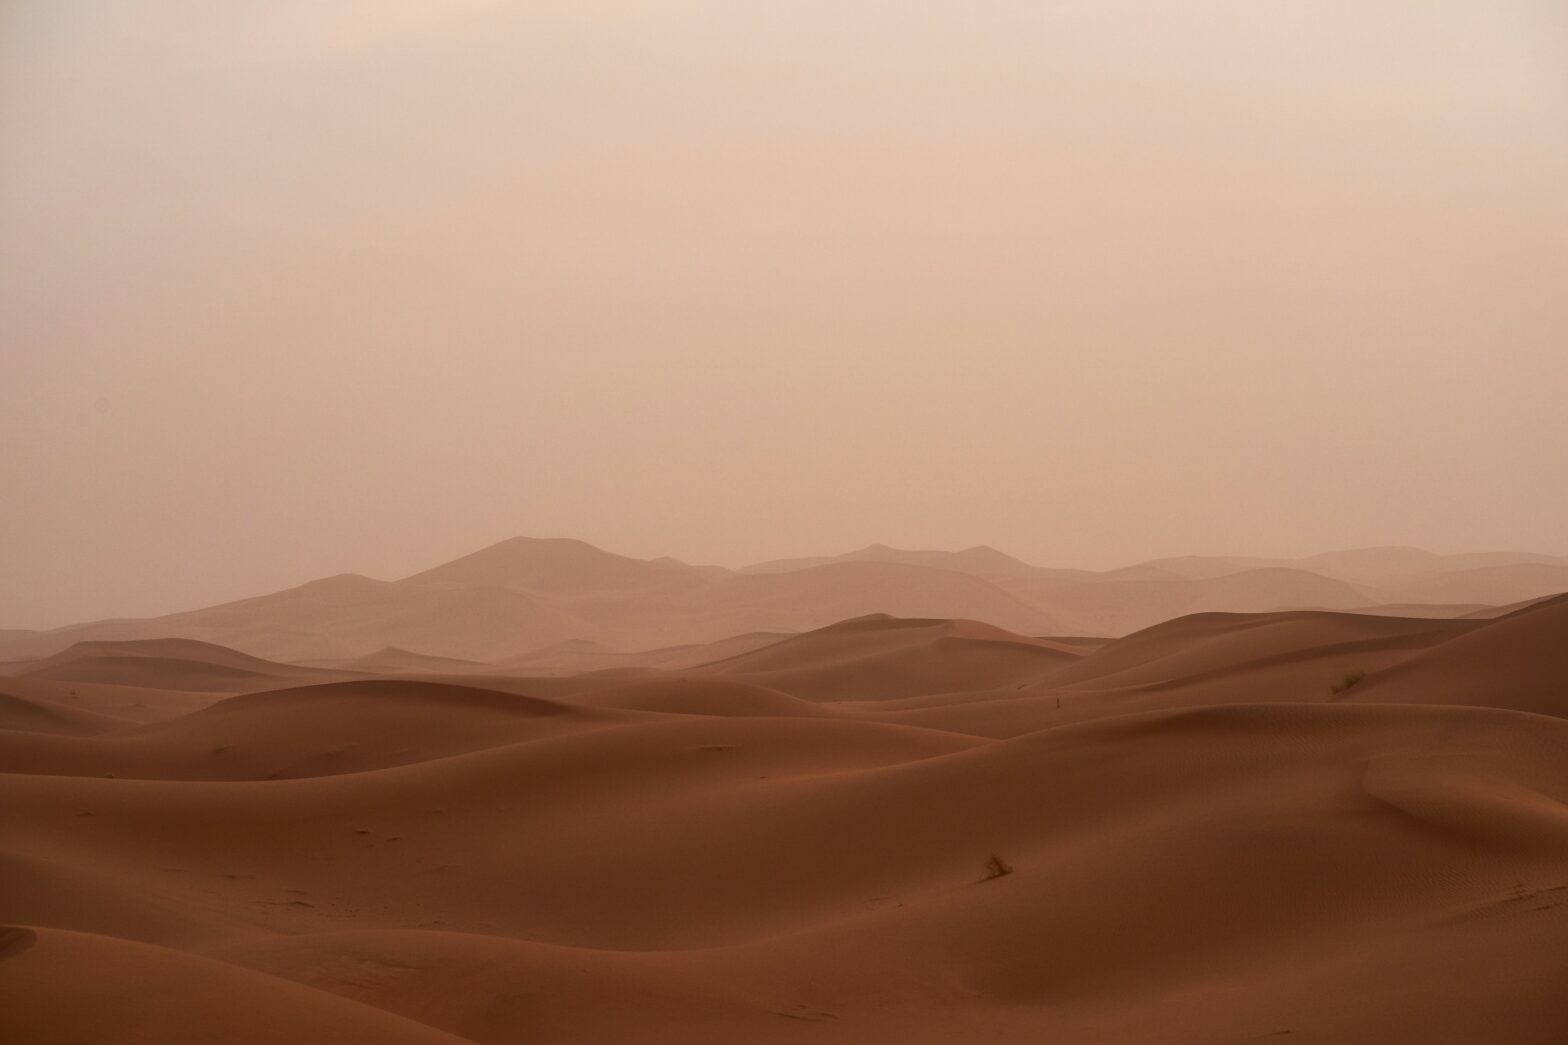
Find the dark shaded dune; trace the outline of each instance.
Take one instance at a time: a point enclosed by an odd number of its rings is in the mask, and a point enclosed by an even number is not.
[[[577,640],[544,648],[506,662],[506,668],[523,672],[582,673],[616,670],[682,670],[751,651],[791,637],[792,632],[750,632],[712,642],[663,647],[645,650],[622,651],[596,643]]]
[[[414,674],[463,673],[473,671],[493,670],[494,666],[482,662],[430,655],[393,647],[385,647],[380,650],[357,658],[341,662],[340,667],[347,670],[382,673]]]
[[[701,604],[692,606],[702,618],[729,631],[800,631],[859,616],[887,613],[906,618],[979,620],[1024,634],[1064,630],[1050,615],[990,580],[966,573],[896,562],[835,562],[786,573],[732,575],[717,581],[703,593]]]
[[[1046,1003],[999,999],[977,992],[964,971],[935,968],[924,954],[887,953],[859,963],[875,940],[849,940],[849,955],[808,944],[871,934],[856,925],[819,938],[702,951],[637,953],[573,949],[507,939],[439,932],[361,931],[278,938],[219,951],[226,960],[351,998],[483,1042],[797,1042],[804,1036],[832,1042],[1103,1041],[1202,1043],[1299,1038],[1366,1045],[1411,1041],[1473,1045],[1477,1042],[1555,1043],[1568,1022],[1555,996],[1560,967],[1543,956],[1563,941],[1568,903],[1553,915],[1535,911],[1541,896],[1502,905],[1514,908],[1411,926],[1408,936],[1371,932],[1353,948],[1315,947],[1281,961],[1265,960],[1218,984],[1189,986],[1149,999],[1121,993],[1108,999],[1055,997]],[[1053,942],[1041,939],[1017,954],[1026,962]],[[1135,946],[1135,937],[1110,946]]]
[[[1382,604],[1357,608],[1355,612],[1364,615],[1375,615],[1408,618],[1445,620],[1450,619],[1471,619],[1496,615],[1496,606],[1471,602],[1455,604],[1421,603],[1404,603]]]
[[[1264,613],[1300,608],[1354,611],[1375,601],[1347,582],[1297,568],[1265,567],[1208,577],[1148,576],[1142,571],[1114,571],[1074,581],[1050,578],[1010,581],[1008,589],[1044,608],[1077,631],[1089,634],[1122,635],[1179,617],[1212,612]]]
[[[779,1015],[790,1010],[787,992],[759,993],[729,984],[734,975],[714,976],[682,954],[620,952],[564,947],[489,936],[433,931],[394,931],[329,932],[276,938],[217,951],[227,961],[338,994],[483,1043],[542,1042],[799,1042],[802,1030],[798,1021]]]
[[[573,709],[554,701],[479,686],[422,679],[356,679],[240,695],[216,703],[200,713],[209,716],[222,716],[263,707],[309,714],[321,713],[336,701],[368,698],[388,706],[400,704],[432,707],[443,710],[472,709],[535,716],[572,715]]]
[[[5,932],[25,945],[11,947],[0,969],[0,1012],[9,1045],[101,1045],[106,1042],[154,1045],[207,1041],[247,1045],[283,1045],[290,1042],[377,1045],[460,1045],[465,1041],[376,1008],[233,965],[161,947],[69,931],[18,927]]]
[[[1534,603],[1496,620],[1475,622],[1478,626],[1408,660],[1369,677],[1344,693],[1344,699],[1361,703],[1457,704],[1511,709],[1568,718],[1568,595]]]
[[[1116,641],[1037,682],[902,700],[885,707],[859,708],[886,720],[1003,739],[1042,729],[1116,715],[1227,704],[1319,702],[1332,699],[1335,686],[1347,675],[1374,672],[1401,662],[1475,625],[1316,612],[1300,611],[1275,615],[1205,614],[1172,621]]]
[[[766,826],[803,791],[814,791],[841,777],[966,750],[975,740],[903,726],[817,719],[686,717],[559,737],[373,772],[258,783],[211,783],[13,775],[0,777],[0,811],[19,839],[56,852],[62,833],[90,849],[107,873],[132,875],[167,867],[162,894],[210,905],[222,899],[257,924],[281,932],[341,927],[345,915],[369,924],[434,925],[570,944],[636,948],[697,945],[798,926],[804,920],[853,912],[860,899],[833,884],[842,873],[827,852],[796,853]],[[813,870],[795,881],[791,867]]]
[[[793,668],[804,658],[830,662],[854,660],[868,651],[905,647],[925,641],[949,622],[941,619],[914,619],[893,617],[886,614],[872,614],[848,619],[774,642],[754,651],[748,651],[712,661],[698,667],[711,671],[753,672]]]
[[[223,646],[191,639],[160,638],[137,640],[101,640],[77,642],[66,649],[37,661],[9,664],[10,673],[18,677],[62,683],[95,683],[155,689],[201,692],[231,692],[274,687],[286,680],[323,680],[335,677],[333,672],[257,658]]]
[[[1049,680],[1041,685],[922,698],[885,709],[875,705],[849,705],[850,710],[875,713],[878,719],[999,739],[1015,737],[1038,730],[1123,715],[1233,704],[1275,704],[1329,702],[1344,677],[1399,662],[1410,655],[1410,649],[1375,640],[1320,647],[1262,658],[1244,664],[1166,680],[1113,686],[1093,680],[1079,685],[1058,685]]]
[[[263,659],[221,645],[187,638],[164,637],[160,638],[116,640],[86,640],[74,643],[66,649],[31,664],[29,670],[59,666],[96,658],[143,658],[155,661],[171,661],[221,666],[260,675],[289,676],[323,676],[329,673],[320,670]]]
[[[0,691],[0,731],[11,731],[72,736],[85,736],[102,732],[120,724],[112,718],[83,709],[68,707],[51,700],[21,695],[13,692]]]
[[[158,880],[169,876],[155,868],[126,867],[111,873],[97,867],[93,856],[54,851],[26,854],[0,849],[0,923],[17,922],[109,935],[166,946],[186,948],[210,946],[254,930],[222,908],[201,904],[199,896],[169,896]],[[71,810],[72,815],[82,816],[82,810]]]
[[[724,679],[683,677],[660,677],[617,684],[572,698],[574,704],[628,710],[696,715],[817,717],[833,713],[817,704],[767,687]]]
[[[220,692],[274,686],[283,678],[220,664],[154,657],[89,656],[27,671],[23,677],[60,682],[90,682],[206,692]]]
[[[408,680],[360,680],[252,694],[231,698],[195,713],[110,736],[77,739],[0,734],[0,767],[11,773],[179,780],[270,780],[360,772],[610,725],[626,720],[627,715],[473,687]]]
[[[46,708],[58,709],[83,725],[82,735],[116,731],[200,710],[231,694],[213,691],[155,688],[121,684],[55,681],[29,677],[0,678],[0,691]]]
[[[1047,677],[1079,657],[1046,641],[1030,639],[971,621],[909,620],[877,616],[847,621],[779,642],[757,651],[699,667],[692,672],[743,680],[813,700],[867,700],[894,699],[955,690],[1010,686]]]
[[[845,710],[875,714],[876,718],[999,738],[1112,715],[1228,704],[1327,702],[1346,676],[1396,664],[1432,644],[1430,633],[1416,633],[1292,649],[1185,675],[1165,676],[1179,667],[1202,667],[1205,657],[1179,663],[1177,658],[1158,659],[1122,672],[1113,669],[1110,677],[1072,681],[1064,671],[1037,684],[908,698],[878,703],[841,705]],[[1213,652],[1208,660],[1258,652],[1244,644]]]
[[[731,675],[815,700],[873,700],[961,690],[977,687],[1012,686],[1047,678],[1077,658],[1073,655],[1038,646],[944,637],[927,645],[866,656],[853,665],[808,666],[747,675]]]
[[[1562,762],[1568,731],[1500,713],[1389,712],[1342,718],[1337,707],[1228,708],[1121,720],[1054,731],[861,779],[837,801],[866,813],[887,800],[921,811],[896,824],[863,817],[857,844],[898,866],[946,867],[946,884],[928,883],[919,896],[894,888],[902,909],[884,903],[872,914],[774,944],[796,964],[832,954],[839,997],[824,991],[813,1003],[834,1012],[876,993],[887,960],[922,969],[927,990],[1011,1005],[1159,1006],[1170,995],[1260,977],[1287,980],[1302,966],[1355,964],[1370,942],[1387,943],[1382,960],[1396,967],[1409,959],[1397,943],[1416,926],[1428,927],[1525,893],[1540,895],[1568,884],[1568,764]],[[1001,852],[1015,873],[978,887],[952,859],[965,853]],[[1555,952],[1540,949],[1531,962],[1536,980],[1563,966]],[[1448,952],[1457,959],[1467,950],[1469,930],[1456,922],[1448,926]],[[1230,1009],[1209,1005],[1203,1017],[1211,1035]],[[1568,918],[1557,918],[1554,938],[1568,941]],[[985,783],[978,802],[976,769],[983,762]]]
[[[1089,654],[1053,679],[1055,685],[1123,686],[1167,680],[1215,672],[1272,657],[1283,657],[1309,650],[1365,643],[1370,650],[1380,643],[1391,649],[1416,649],[1443,641],[1476,626],[1472,622],[1405,618],[1320,611],[1293,611],[1261,614],[1207,613],[1183,617],[1159,624],[1109,644]]]
[[[953,959],[993,962],[985,976],[1002,976],[1025,932],[1061,941],[1061,952],[1037,972],[1042,985],[1099,977],[1133,981],[1147,967],[1175,976],[1206,946],[1241,958],[1227,934],[1242,933],[1251,946],[1411,909],[1458,879],[1498,888],[1568,859],[1568,724],[1483,709],[1273,705],[1126,716],[988,744],[897,726],[804,719],[695,719],[610,729],[372,773],[269,784],[197,784],[11,776],[0,790],[20,838],[52,830],[59,807],[93,809],[105,863],[210,868],[217,852],[229,870],[301,889],[316,908],[278,913],[274,928],[322,927],[327,902],[352,906],[377,925],[384,916],[578,946],[648,949],[744,942],[857,916],[872,898],[896,896],[908,906],[962,894],[951,925],[940,919],[925,947],[971,941]],[[1067,960],[1118,901],[1131,905],[1114,924],[1160,926],[1156,950],[1106,953],[1087,971]],[[965,892],[989,852],[1003,853],[1031,885],[1013,907],[962,926],[979,898]],[[1231,926],[1203,929],[1191,904]],[[1254,869],[1245,879],[1220,873],[1240,859]],[[247,878],[233,884],[238,898],[261,890]],[[308,866],[288,857],[288,849],[316,854]]]

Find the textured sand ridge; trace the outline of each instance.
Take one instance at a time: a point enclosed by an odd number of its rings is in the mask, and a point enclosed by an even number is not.
[[[8,1042],[932,1042],[1011,1040],[1208,1043],[1225,1041],[1558,1043],[1568,1037],[1568,683],[1568,599],[1548,599],[1489,618],[1427,619],[1321,611],[1197,614],[1112,641],[1033,638],[972,621],[865,616],[795,636],[715,645],[710,662],[543,676],[382,651],[375,675],[267,662],[208,643],[91,642],[26,665],[5,683],[0,767],[0,1025]]]

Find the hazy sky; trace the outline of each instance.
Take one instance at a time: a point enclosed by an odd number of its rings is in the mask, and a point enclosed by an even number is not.
[[[1109,566],[1174,553],[1295,554],[1374,543],[1568,553],[1568,21],[1561,0],[1248,0],[483,2],[479,0],[7,0],[0,8],[0,628],[187,608],[347,571],[395,578],[513,534],[577,536],[627,554],[731,563],[883,543],[953,548],[988,542],[1039,564]]]

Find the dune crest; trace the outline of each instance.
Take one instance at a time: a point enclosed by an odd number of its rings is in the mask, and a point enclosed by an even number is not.
[[[0,730],[0,921],[0,1021],[9,1042],[189,1041],[243,1008],[270,1014],[225,1041],[621,1042],[710,1040],[945,1043],[994,1038],[1200,1043],[1282,1037],[1371,1045],[1392,1041],[1555,1043],[1568,1024],[1558,991],[1568,937],[1568,707],[1562,704],[1564,597],[1487,618],[1441,619],[1316,610],[1191,614],[1112,641],[1027,636],[976,620],[863,615],[799,633],[648,652],[637,666],[535,675],[387,649],[353,670],[299,669],[177,639],[77,645],[20,672]],[[151,687],[176,663],[245,673],[243,692],[186,694]],[[98,695],[168,693],[136,722],[71,707],[73,684]],[[86,664],[122,684],[53,676]],[[177,1010],[138,1000],[178,995]]]

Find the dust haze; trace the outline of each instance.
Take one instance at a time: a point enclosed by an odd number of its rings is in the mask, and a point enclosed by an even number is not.
[[[728,565],[869,545],[957,549],[985,543],[1041,565],[1106,568],[1182,553],[1292,556],[1374,544],[1564,554],[1568,297],[1568,69],[1564,15],[1556,3],[697,3],[281,2],[251,5],[12,1],[0,20],[0,628],[167,612],[349,571],[392,579],[516,534],[576,537],[627,554]]]

